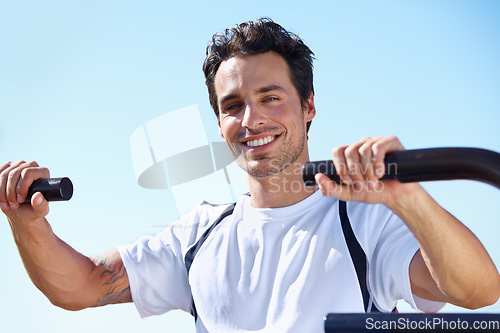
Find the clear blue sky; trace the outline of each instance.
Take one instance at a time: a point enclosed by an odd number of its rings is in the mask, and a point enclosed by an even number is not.
[[[149,121],[170,111],[194,104],[198,104],[210,140],[218,140],[214,114],[210,108],[201,68],[206,46],[212,34],[237,23],[266,16],[299,34],[316,54],[315,83],[317,116],[313,122],[310,134],[311,159],[328,159],[333,146],[357,141],[360,137],[394,134],[409,148],[453,146],[480,147],[500,152],[500,1],[429,0],[387,1],[186,1],[47,1],[0,1],[0,161],[35,160],[51,169],[52,176],[69,176],[73,181],[76,193],[70,202],[52,204],[49,219],[56,234],[79,251],[90,255],[159,231],[158,225],[166,225],[178,216],[171,209],[172,193],[168,190],[149,190],[138,187],[133,169],[129,142],[132,132]],[[178,311],[145,321],[140,320],[133,305],[118,305],[72,313],[53,307],[30,282],[19,258],[6,219],[0,216],[0,332],[99,332],[107,330],[133,332],[157,329],[163,332],[194,332],[191,317]],[[436,200],[465,223],[482,241],[499,267],[500,249],[497,239],[499,229],[495,209],[500,201],[500,191],[490,186],[468,180],[424,184]],[[500,313],[500,304],[481,310]],[[462,311],[447,306],[444,311]]]

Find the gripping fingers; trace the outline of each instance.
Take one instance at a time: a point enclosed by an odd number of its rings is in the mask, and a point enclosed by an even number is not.
[[[344,156],[346,148],[349,146],[345,145],[344,146],[340,146],[333,149],[332,155],[333,157],[332,159],[337,173],[341,179],[344,183],[349,184],[353,181],[352,180],[348,173],[348,169],[346,165],[346,161]]]
[[[6,198],[6,191],[7,181],[8,171],[10,167],[11,169],[12,162],[9,161],[0,166],[0,208],[3,212],[9,208],[8,200]]]
[[[366,179],[364,162],[361,154],[360,150],[364,145],[370,141],[370,138],[364,138],[359,141],[355,143],[350,145],[346,148],[344,153],[345,157],[346,165],[348,169],[348,173],[353,183],[360,182],[364,182]],[[351,183],[345,182],[349,184]]]
[[[17,209],[24,200],[27,194],[29,186],[32,184],[35,179],[49,177],[50,175],[48,169],[39,167],[35,161],[29,162],[20,161],[16,163],[10,163],[3,164],[0,176],[0,206],[4,211],[10,209]]]
[[[386,137],[381,138],[377,138],[377,139],[372,146],[374,168],[377,179],[379,179],[384,175],[385,171],[385,164],[384,159],[387,153],[405,149],[404,147],[397,137],[391,135]]]
[[[319,173],[315,175],[315,180],[318,185],[322,195],[336,198],[340,200],[348,201],[352,201],[352,192],[349,188],[349,186],[341,185],[342,184],[337,184],[331,181],[329,177],[323,174]]]
[[[17,209],[19,205],[19,200],[17,190],[18,184],[22,176],[22,172],[25,167],[27,163],[23,161],[19,161],[21,162],[16,163],[12,169],[10,169],[7,179],[6,194],[6,198],[8,202],[11,209]]]
[[[361,158],[361,165],[363,172],[365,176],[367,181],[375,182],[379,180],[384,174],[385,170],[385,162],[384,164],[385,151],[380,150],[381,144],[386,140],[381,137],[376,137],[367,141],[360,147],[359,151]]]
[[[21,171],[21,177],[18,182],[16,190],[17,193],[16,198],[18,201],[18,203],[23,203],[27,195],[29,188],[36,179],[43,178],[50,178],[50,173],[48,169],[43,167],[39,167],[36,162],[27,163],[27,167]]]
[[[17,198],[15,201],[12,197],[12,186],[13,182],[17,182],[16,177],[18,174],[16,171],[21,165],[25,163],[24,161],[20,161],[15,163],[11,162],[8,162],[2,165],[2,169],[0,175],[0,206],[2,210],[14,209],[17,208]]]
[[[371,139],[363,143],[358,150],[360,158],[360,162],[361,174],[364,176],[365,180],[372,181],[376,181],[374,170],[373,168],[374,164],[374,157],[372,152],[372,148],[373,140]]]

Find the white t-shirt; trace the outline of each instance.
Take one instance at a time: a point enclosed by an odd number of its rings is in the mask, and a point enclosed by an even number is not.
[[[298,203],[287,207],[268,209],[252,208],[250,196],[242,196],[238,201],[233,213],[222,221],[211,233],[194,258],[188,277],[184,261],[185,254],[228,205],[213,206],[204,202],[195,207],[191,212],[154,237],[146,236],[131,244],[118,247],[129,278],[133,301],[142,317],[161,314],[172,309],[182,309],[189,312],[193,298],[199,315],[196,324],[197,332],[323,332],[323,318],[329,313],[364,312],[363,301],[355,270],[345,241],[340,222],[338,200],[324,196],[319,191]],[[415,239],[401,220],[383,205],[371,205],[353,202],[347,202],[347,211],[352,228],[367,257],[368,267],[368,287],[378,308],[384,311],[392,311],[398,299],[404,299],[415,309],[428,312],[438,311],[444,304],[425,300],[412,295],[409,278],[409,264],[419,247]]]

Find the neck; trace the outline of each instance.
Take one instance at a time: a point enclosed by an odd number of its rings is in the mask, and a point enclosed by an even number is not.
[[[302,163],[296,161],[279,173],[265,177],[254,177],[247,175],[248,182],[252,200],[252,205],[256,208],[273,208],[289,206],[303,200],[315,192],[316,188],[306,188],[302,180],[301,173]]]

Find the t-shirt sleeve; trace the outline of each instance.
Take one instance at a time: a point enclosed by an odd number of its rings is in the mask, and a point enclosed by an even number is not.
[[[180,243],[172,229],[176,228],[171,224],[167,229],[155,236],[144,236],[134,243],[118,247],[121,256],[128,275],[132,298],[142,318],[164,313],[173,309],[189,309],[190,293]]]
[[[424,312],[438,312],[446,303],[430,301],[420,298],[412,294],[409,275],[409,267],[414,255],[419,249],[419,244],[402,220],[384,205],[367,205],[366,218],[357,217],[364,221],[364,225],[355,226],[359,233],[364,228],[360,242],[368,258],[368,286],[373,297],[373,301],[380,310],[390,311],[395,307],[398,300],[403,299],[416,310]],[[354,215],[359,214],[359,212],[353,211]]]
[[[139,313],[142,318],[161,314],[174,309],[181,309],[185,311],[190,311],[192,298],[184,258],[187,251],[196,241],[209,223],[224,207],[213,207],[203,201],[190,212],[177,221],[169,225],[166,229],[154,236],[145,236],[130,244],[117,247],[119,251],[128,276],[132,298]]]

